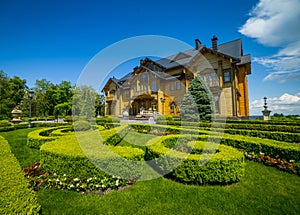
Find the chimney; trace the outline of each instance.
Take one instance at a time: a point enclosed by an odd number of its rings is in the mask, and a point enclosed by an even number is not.
[[[198,51],[199,50],[201,46],[201,42],[198,38],[196,39],[195,40],[195,47]]]
[[[212,44],[212,50],[217,51],[218,49],[218,38],[214,35],[212,39],[211,38]]]

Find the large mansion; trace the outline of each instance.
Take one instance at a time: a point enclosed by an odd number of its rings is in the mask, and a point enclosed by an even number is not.
[[[195,48],[174,54],[174,55],[161,59],[155,61],[148,58],[140,61],[140,65],[134,68],[132,72],[119,79],[112,77],[109,79],[102,90],[105,94],[105,115],[113,115],[117,116],[122,115],[138,116],[149,115],[156,112],[165,115],[180,116],[180,112],[179,107],[185,93],[187,93],[189,85],[195,76],[199,76],[209,87],[213,96],[215,104],[215,112],[216,116],[229,117],[238,117],[245,118],[249,117],[248,86],[247,79],[247,75],[251,74],[251,60],[249,54],[243,55],[242,40],[239,39],[218,45],[218,39],[214,36],[212,39],[212,47],[208,48],[202,44],[197,38],[195,41]]]

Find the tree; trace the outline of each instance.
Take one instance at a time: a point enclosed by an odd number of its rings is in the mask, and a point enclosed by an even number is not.
[[[184,121],[190,121],[194,122],[199,121],[199,117],[197,105],[194,100],[193,96],[191,94],[187,93],[188,94],[185,94],[181,103],[180,108],[181,119]]]
[[[20,105],[20,102],[23,97],[25,93],[25,89],[27,88],[26,84],[26,80],[23,80],[16,76],[12,78],[8,77],[8,75],[1,70],[0,71],[0,119],[9,119],[11,116],[11,112],[15,107]]]
[[[79,86],[81,87],[76,87],[74,91],[73,102],[72,108],[73,116],[79,116],[84,117],[89,120],[90,119],[95,116],[96,112],[95,101],[97,94],[93,88],[88,86]]]
[[[193,101],[197,108],[197,116],[198,120],[203,121],[211,121],[213,117],[214,109],[213,97],[208,87],[207,86],[199,77],[195,77],[191,83],[188,89],[188,93],[184,97],[189,104],[192,105],[191,101],[189,100],[193,99]],[[191,114],[189,108],[192,108],[187,105],[181,105],[181,116],[183,113],[183,119],[188,120],[189,118],[189,117],[186,117]],[[190,117],[190,118],[190,120],[194,120],[194,117]]]

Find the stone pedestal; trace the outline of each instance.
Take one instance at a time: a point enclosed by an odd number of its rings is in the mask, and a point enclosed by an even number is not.
[[[264,110],[262,111],[263,115],[263,121],[267,121],[271,119],[270,115],[271,111],[269,109],[268,111],[267,101],[267,97],[264,97]]]
[[[270,115],[271,111],[268,110],[264,110],[262,111],[263,115],[263,121],[267,121],[271,119]]]
[[[13,119],[10,121],[14,124],[17,124],[22,122],[21,118],[22,114],[22,111],[17,109],[15,109],[11,112],[12,114]]]

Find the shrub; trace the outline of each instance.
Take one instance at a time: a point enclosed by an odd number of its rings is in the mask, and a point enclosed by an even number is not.
[[[108,117],[96,118],[96,124],[101,125],[116,123],[120,123],[120,119],[118,117],[106,116]]]
[[[126,147],[114,147],[110,146],[109,148],[93,139],[93,135],[98,135],[97,131],[91,131],[82,133],[77,136],[73,135],[63,136],[53,142],[44,144],[41,148],[41,165],[45,171],[52,172],[59,174],[65,174],[72,177],[108,177],[107,173],[95,166],[95,163],[110,170],[115,173],[117,177],[119,173],[122,177],[126,176],[129,178],[135,178],[139,177],[141,170],[141,165],[136,162],[125,162],[124,159],[116,157],[114,153],[112,155],[111,151],[112,151],[129,160],[140,160],[144,158],[144,153],[141,149]],[[79,145],[76,138],[84,138],[86,143]],[[114,133],[114,131],[110,131],[110,133]]]
[[[2,127],[11,126],[10,122],[6,120],[0,120],[0,127]]]
[[[51,128],[46,128],[35,130],[29,133],[28,132],[27,141],[27,145],[32,148],[36,148],[39,149],[44,143],[55,140],[58,137],[55,137],[51,136],[51,132],[57,129],[59,129],[59,127],[53,127]]]
[[[88,122],[83,120],[79,120],[75,122],[74,123],[74,130],[77,131],[86,131],[91,129],[91,124]]]
[[[4,138],[0,136],[0,158],[0,188],[1,186],[0,195],[0,214],[38,214],[41,207],[38,203],[37,198],[32,190],[28,188],[28,184],[22,173],[21,168],[17,160],[11,152],[10,147],[8,143]]]
[[[228,146],[215,144],[216,143],[198,141],[192,142],[188,142],[193,138],[189,135],[181,135],[179,147],[186,147],[188,151],[182,150],[184,151],[171,149],[169,148],[180,140],[178,135],[176,136],[168,136],[153,144],[153,141],[149,141],[147,145],[147,159],[153,159],[155,167],[161,174],[169,173],[166,176],[180,182],[190,184],[225,184],[238,182],[244,173],[244,155],[236,149]],[[188,148],[193,149],[192,154],[185,153],[190,151]],[[210,154],[216,150],[217,150],[215,154]],[[200,155],[199,152],[204,153]]]

